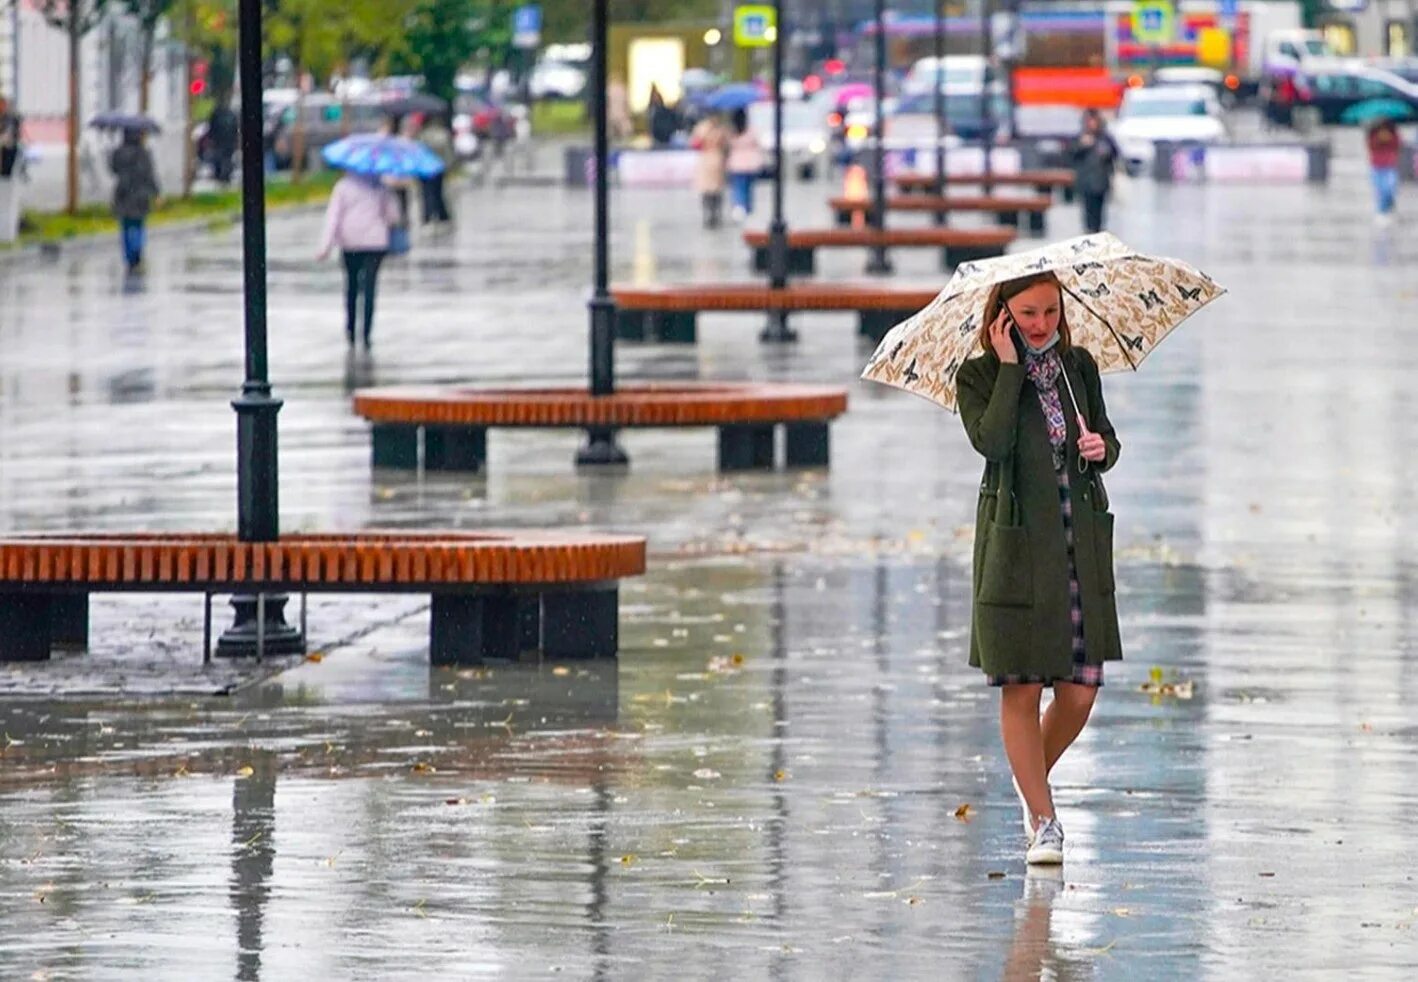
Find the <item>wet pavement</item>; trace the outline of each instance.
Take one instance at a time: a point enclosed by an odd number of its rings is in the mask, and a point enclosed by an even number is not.
[[[318,215],[271,222],[271,366],[281,412],[282,517],[287,530],[565,525],[647,533],[653,568],[623,588],[620,662],[430,671],[421,599],[313,598],[310,660],[200,669],[201,599],[178,596],[97,599],[92,652],[0,672],[0,978],[859,978],[1409,978],[1418,966],[1418,874],[1412,865],[1415,647],[1415,401],[1407,367],[1418,357],[1418,226],[1375,227],[1361,173],[1343,171],[1328,188],[1133,187],[1113,226],[1131,244],[1195,262],[1233,292],[1174,335],[1137,375],[1105,380],[1125,454],[1109,485],[1118,519],[1119,602],[1127,661],[1112,666],[1091,726],[1055,774],[1069,857],[1060,878],[1026,875],[992,693],[966,665],[971,522],[980,466],[954,418],[913,397],[853,381],[867,355],[849,315],[802,315],[796,347],[762,348],[755,316],[702,317],[698,348],[620,347],[622,378],[776,378],[849,384],[853,406],[834,427],[831,471],[719,477],[711,432],[627,434],[633,469],[622,476],[574,474],[575,433],[494,433],[487,478],[370,473],[367,429],[346,408],[351,386],[395,382],[569,382],[584,378],[590,196],[561,188],[463,191],[456,235],[426,238],[384,274],[373,357],[346,358],[337,267],[315,265]],[[0,526],[8,530],[234,528],[234,419],[242,359],[239,242],[231,233],[154,240],[144,281],[124,284],[115,250],[0,265]],[[736,230],[700,235],[688,192],[626,191],[615,196],[615,279],[723,279],[748,275]],[[822,184],[791,189],[791,224],[827,224]],[[901,251],[896,281],[940,284],[932,253]],[[823,277],[858,277],[863,254],[823,256]],[[1078,212],[1062,205],[1049,216],[1056,237],[1078,231]]]

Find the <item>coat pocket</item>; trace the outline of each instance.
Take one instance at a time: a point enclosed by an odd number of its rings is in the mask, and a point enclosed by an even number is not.
[[[1114,514],[1106,511],[1097,511],[1092,514],[1095,558],[1101,592],[1105,595],[1115,594],[1114,553]]]
[[[1033,602],[1032,577],[1033,572],[1027,532],[1023,526],[1008,526],[990,522],[979,573],[979,603],[1000,606],[1030,606]]]

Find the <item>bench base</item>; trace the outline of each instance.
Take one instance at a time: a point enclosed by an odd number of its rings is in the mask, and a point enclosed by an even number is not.
[[[627,341],[647,341],[678,344],[695,344],[697,340],[697,311],[663,311],[639,310],[618,308],[616,312],[616,339]]]
[[[550,659],[615,658],[618,648],[618,587],[613,582],[590,584],[583,588],[559,586],[536,590],[471,593],[436,592],[432,596],[429,644],[432,665],[476,665],[488,660],[514,660],[531,651]],[[87,638],[88,593],[75,592],[35,593],[0,593],[0,662],[47,661],[55,648],[88,646],[73,640],[80,631]],[[256,596],[240,594],[231,601],[237,612],[236,625],[218,642],[217,655],[231,657],[255,654]],[[284,624],[284,595],[268,595],[265,610],[267,628],[264,639],[265,655],[302,654],[306,648],[300,632]]]
[[[878,344],[893,327],[915,314],[917,310],[870,310],[859,313],[858,336],[867,338],[874,344]]]
[[[955,268],[964,263],[997,257],[1004,254],[1004,248],[1000,246],[959,245],[945,247],[942,251],[942,268],[948,270]]]
[[[1046,213],[1042,211],[1028,211],[1027,228],[1032,237],[1043,237],[1046,233]],[[997,221],[999,225],[1018,229],[1020,223],[1020,212],[1014,211],[997,212]]]
[[[486,428],[379,423],[372,426],[372,465],[376,468],[401,469],[416,469],[420,466],[419,431],[423,431],[422,466],[426,471],[480,473],[486,469]]]
[[[719,427],[718,439],[718,468],[724,472],[775,469],[775,424],[744,424]],[[779,424],[783,431],[783,467],[787,469],[830,466],[830,430],[827,422],[794,422]]]
[[[787,250],[787,273],[808,276],[815,275],[815,247],[789,246]],[[766,275],[769,271],[769,246],[762,246],[752,248],[752,271]]]

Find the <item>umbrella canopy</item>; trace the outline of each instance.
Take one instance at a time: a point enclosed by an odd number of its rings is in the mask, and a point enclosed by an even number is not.
[[[1339,118],[1341,123],[1356,125],[1365,125],[1383,120],[1391,120],[1401,122],[1413,118],[1415,114],[1414,108],[1411,104],[1400,99],[1388,98],[1373,98],[1351,105],[1342,111]]]
[[[415,93],[408,96],[395,99],[380,104],[380,110],[384,113],[396,117],[415,113],[428,114],[441,114],[447,112],[449,105],[446,100],[426,93]]]
[[[1142,360],[1180,323],[1226,291],[1205,274],[1178,260],[1141,255],[1107,232],[1063,241],[1031,251],[961,265],[945,288],[933,302],[886,334],[861,377],[910,391],[956,411],[956,373],[963,362],[979,354],[978,335],[986,304],[994,288],[1001,283],[1046,271],[1055,273],[1065,290],[1064,307],[1073,343],[1089,350],[1104,373],[1136,369]]]
[[[329,165],[354,173],[370,176],[412,177],[419,178],[432,177],[444,171],[445,166],[441,159],[422,143],[404,138],[377,134],[356,134],[325,146],[322,156]]]
[[[758,86],[752,83],[735,83],[720,88],[705,99],[703,104],[710,110],[720,112],[731,111],[742,108],[766,98],[765,92]]]
[[[103,130],[134,130],[140,132],[160,132],[160,125],[145,115],[113,111],[96,114],[87,124],[92,128]]]

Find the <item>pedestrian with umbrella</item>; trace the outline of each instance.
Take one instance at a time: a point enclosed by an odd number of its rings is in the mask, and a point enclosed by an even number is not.
[[[1370,163],[1371,181],[1374,190],[1377,213],[1376,218],[1381,225],[1392,221],[1399,181],[1399,169],[1401,141],[1397,127],[1391,117],[1382,117],[1372,124],[1366,131],[1366,147]]]
[[[141,273],[145,241],[145,222],[160,193],[155,164],[150,152],[143,142],[144,127],[122,128],[122,141],[110,157],[109,166],[115,180],[111,210],[120,223],[122,249],[128,274]]]
[[[362,342],[366,350],[372,346],[372,330],[378,271],[391,246],[391,230],[401,219],[399,205],[384,181],[422,177],[443,172],[443,163],[421,143],[385,134],[363,134],[348,137],[327,146],[322,153],[327,163],[346,172],[333,188],[327,207],[323,238],[318,257],[325,260],[336,247],[340,249],[345,269],[346,333],[349,346],[355,345],[358,313],[362,300],[363,318]]]
[[[1175,326],[1225,291],[1186,263],[1140,255],[1105,232],[1059,243],[1042,249],[963,265],[935,301],[885,335],[862,377],[909,390],[959,413],[970,442],[986,461],[976,509],[970,660],[1001,693],[1001,735],[1023,812],[1028,863],[1062,863],[1064,837],[1048,782],[1048,775],[1085,726],[1102,683],[1104,663],[1122,658],[1115,598],[1112,515],[1102,477],[1118,460],[1121,446],[1106,409],[1100,375],[1134,369]],[[1040,718],[1041,694],[1052,686],[1054,699]]]

